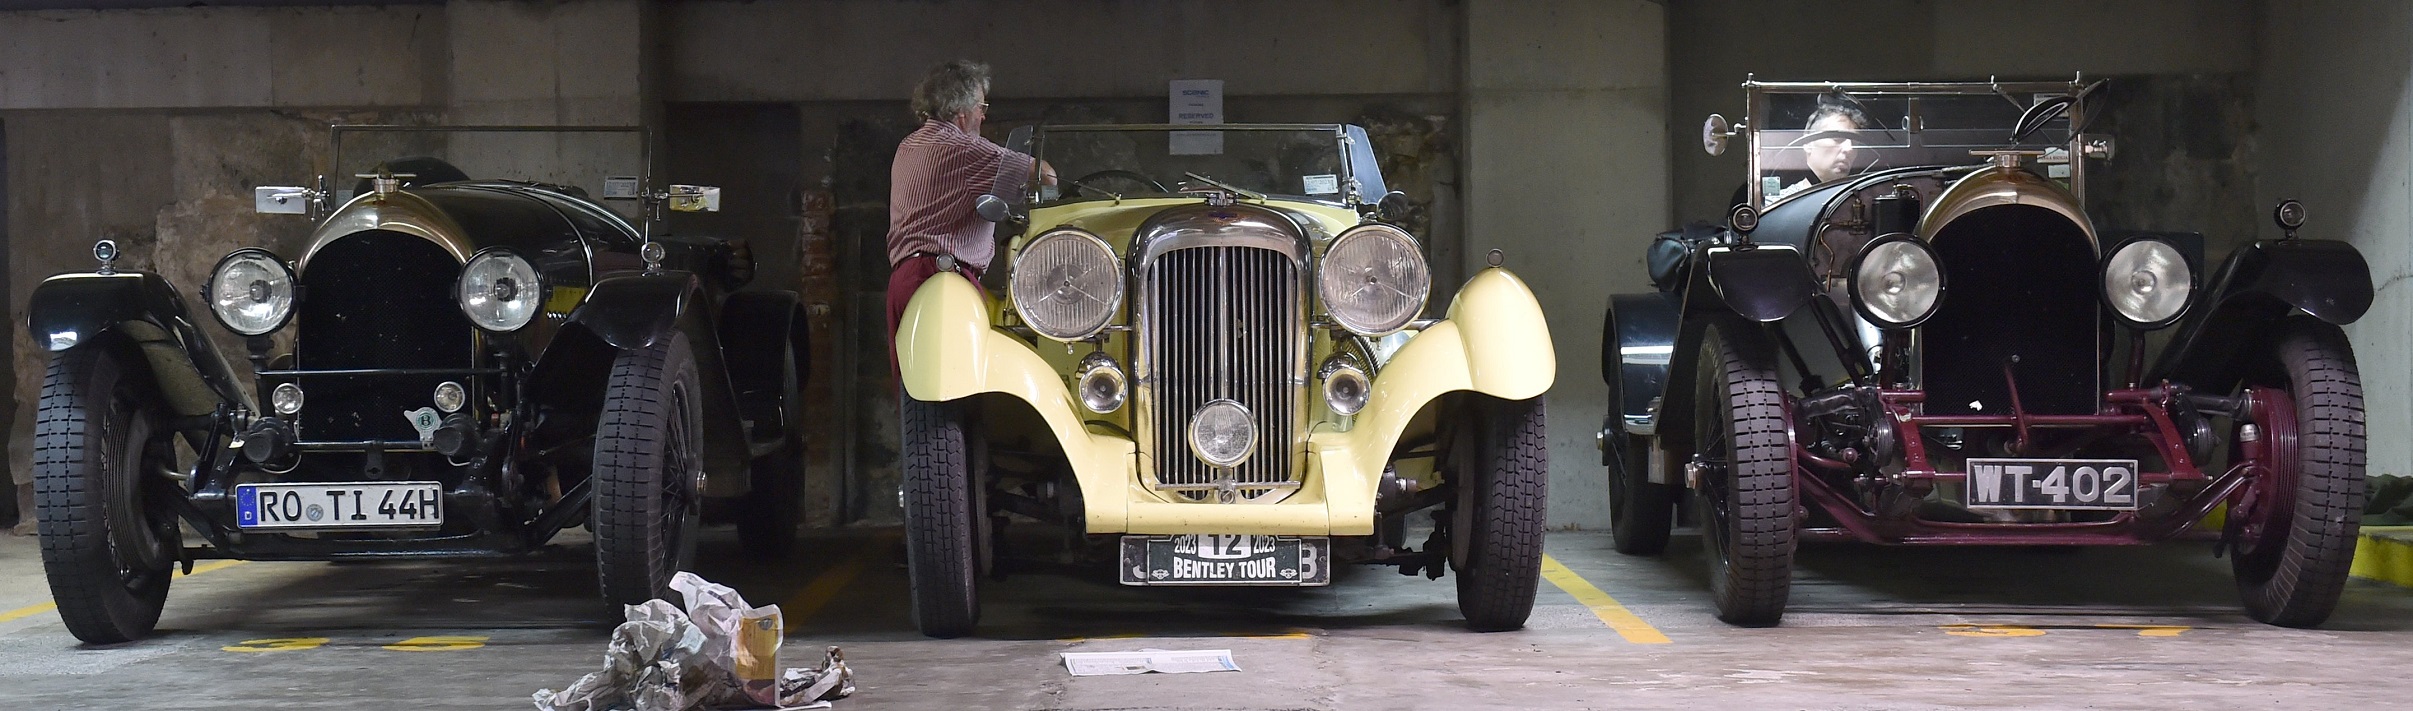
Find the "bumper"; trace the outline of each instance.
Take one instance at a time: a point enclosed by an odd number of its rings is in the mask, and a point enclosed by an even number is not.
[[[1417,414],[1442,394],[1464,390],[1517,401],[1542,395],[1554,379],[1555,361],[1546,323],[1529,289],[1512,274],[1497,268],[1483,271],[1463,286],[1446,319],[1422,331],[1390,358],[1373,380],[1369,403],[1345,432],[1328,423],[1314,424],[1306,442],[1306,467],[1300,491],[1279,503],[1266,505],[1176,503],[1143,485],[1136,444],[1131,438],[1086,427],[1063,377],[1022,340],[990,326],[981,291],[959,276],[941,273],[924,284],[909,303],[900,322],[895,344],[906,394],[924,401],[948,401],[985,393],[1002,393],[1030,403],[1055,435],[1067,457],[1082,496],[1086,532],[1153,534],[1202,533],[1282,535],[1373,535],[1376,490],[1391,453]]]

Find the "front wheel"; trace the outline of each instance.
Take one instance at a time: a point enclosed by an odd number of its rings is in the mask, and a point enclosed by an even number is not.
[[[1792,460],[1783,393],[1778,380],[1773,351],[1765,334],[1749,323],[1733,322],[1713,324],[1704,336],[1695,373],[1694,465],[1700,469],[1697,496],[1710,570],[1711,592],[1719,620],[1742,626],[1773,626],[1780,621],[1788,599],[1795,544]]]
[[[2260,473],[2236,504],[2227,535],[2234,543],[2233,570],[2248,615],[2261,622],[2288,627],[2313,627],[2328,619],[2342,593],[2354,555],[2365,496],[2366,437],[2362,393],[2353,352],[2340,328],[2330,324],[2301,320],[2288,324],[2271,355],[2277,370],[2270,379],[2275,387],[2249,387],[2256,405],[2258,447],[2264,454]]]
[[[634,604],[669,595],[669,580],[693,560],[701,497],[695,485],[702,466],[701,388],[695,357],[684,333],[676,333],[648,347],[620,351],[609,375],[594,451],[592,525],[602,594],[610,603]]]
[[[913,616],[923,634],[940,639],[969,635],[978,622],[979,511],[966,421],[961,403],[920,401],[905,393],[900,398],[900,424],[903,458],[901,478],[906,529],[907,558]]]
[[[1453,538],[1459,539],[1453,550],[1459,606],[1469,628],[1482,633],[1523,628],[1534,604],[1543,554],[1548,463],[1544,398],[1510,401],[1471,396],[1466,401],[1474,406],[1459,426],[1467,429],[1457,439],[1469,448],[1456,462]]]
[[[152,476],[172,459],[172,433],[154,430],[154,415],[144,404],[141,374],[129,371],[112,351],[98,344],[54,355],[47,370],[39,404],[34,469],[37,519],[43,566],[62,621],[76,638],[91,644],[123,643],[147,636],[156,627],[171,582],[179,541],[175,519],[151,501],[171,484]]]

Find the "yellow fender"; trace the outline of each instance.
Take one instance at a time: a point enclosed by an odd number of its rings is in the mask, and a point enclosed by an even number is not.
[[[1373,533],[1373,500],[1382,470],[1410,420],[1431,401],[1451,391],[1470,391],[1514,401],[1541,396],[1554,383],[1556,365],[1553,345],[1539,303],[1525,283],[1503,268],[1489,268],[1477,274],[1462,287],[1443,320],[1424,330],[1402,347],[1374,378],[1368,403],[1349,432],[1322,432],[1310,437],[1309,450],[1319,461],[1332,514],[1331,532],[1342,535]]]
[[[986,294],[962,276],[948,271],[935,275],[918,288],[901,317],[895,343],[905,394],[922,401],[943,402],[991,392],[1012,395],[1029,403],[1045,421],[1064,448],[1080,486],[1089,530],[1116,531],[1122,529],[1126,507],[1137,482],[1127,474],[1136,453],[1136,444],[1125,438],[1090,433],[1083,425],[1071,395],[1051,366],[1024,342],[990,327]]]

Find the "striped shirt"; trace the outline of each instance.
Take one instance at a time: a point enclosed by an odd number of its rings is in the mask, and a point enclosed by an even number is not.
[[[979,195],[992,194],[1011,200],[1018,199],[1035,166],[1035,158],[1008,150],[980,136],[968,133],[951,122],[928,120],[900,144],[893,163],[887,255],[892,267],[916,253],[951,254],[960,262],[985,272],[995,254],[994,226],[975,214],[975,201]]]

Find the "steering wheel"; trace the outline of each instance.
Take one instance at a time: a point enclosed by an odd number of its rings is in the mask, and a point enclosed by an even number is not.
[[[1164,185],[1147,175],[1135,171],[1123,169],[1105,169],[1093,172],[1071,180],[1070,183],[1077,188],[1104,195],[1112,195],[1115,191],[1108,191],[1091,184],[1095,181],[1111,179],[1146,185],[1152,192],[1160,194],[1171,192]]]

